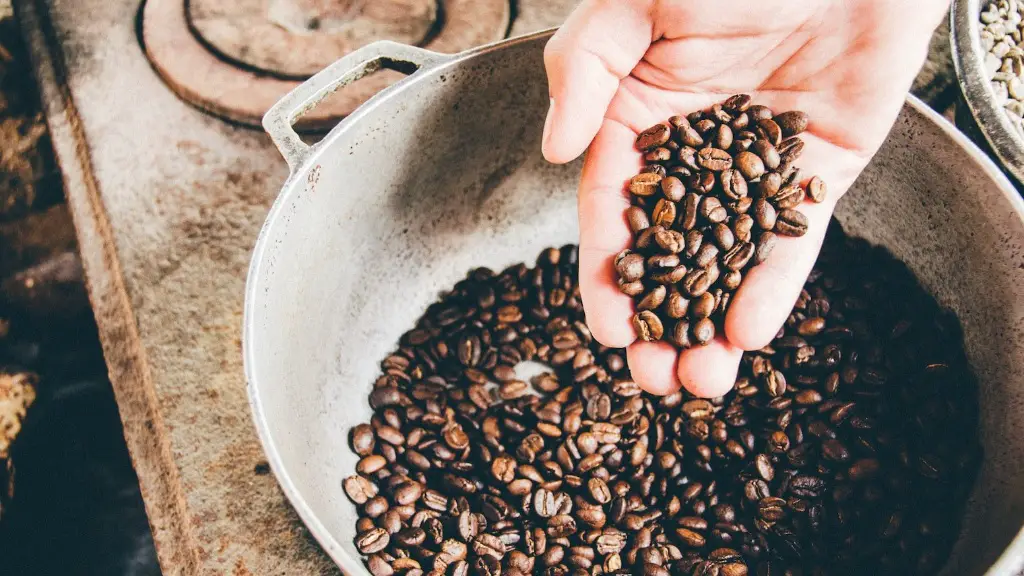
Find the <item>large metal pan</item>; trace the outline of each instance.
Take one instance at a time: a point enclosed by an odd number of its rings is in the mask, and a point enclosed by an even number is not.
[[[339,486],[357,462],[346,441],[349,426],[369,420],[370,412],[366,399],[382,358],[435,297],[475,266],[499,267],[533,258],[543,247],[577,240],[575,189],[579,165],[549,166],[538,154],[548,97],[541,52],[550,33],[541,33],[448,57],[392,43],[376,43],[335,63],[290,94],[268,113],[264,124],[292,171],[271,211],[254,250],[247,286],[244,325],[245,365],[254,420],[272,468],[290,502],[322,546],[348,575],[367,574],[352,543],[357,512]],[[963,321],[967,348],[981,384],[982,438],[986,456],[959,544],[945,573],[961,576],[1017,574],[1024,560],[1024,312],[1024,204],[998,168],[952,126],[913,98],[909,100],[884,147],[840,206],[839,217],[849,231],[885,245],[905,260],[939,301],[955,310]],[[290,125],[338,87],[383,66],[414,73],[369,101],[313,146],[306,146]]]

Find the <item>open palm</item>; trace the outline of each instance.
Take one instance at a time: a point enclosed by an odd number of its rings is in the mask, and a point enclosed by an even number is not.
[[[545,57],[552,99],[544,136],[544,154],[551,162],[568,162],[588,149],[579,191],[580,243],[580,284],[588,322],[596,339],[609,347],[628,347],[629,366],[635,379],[648,391],[664,394],[683,386],[698,396],[721,396],[733,386],[742,352],[766,346],[785,321],[817,256],[834,206],[880,146],[896,118],[911,83],[924,58],[930,35],[946,8],[947,0],[667,0],[657,1],[585,0],[548,44]],[[730,305],[724,329],[709,345],[678,353],[670,344],[638,341],[632,325],[633,301],[618,290],[611,259],[632,242],[623,212],[630,205],[625,183],[643,164],[633,145],[638,132],[673,115],[704,109],[736,93],[746,93],[775,111],[804,110],[812,118],[799,164],[806,179],[817,173],[829,184],[829,195],[824,203],[801,205],[810,223],[806,236],[780,239],[766,263],[750,271]]]

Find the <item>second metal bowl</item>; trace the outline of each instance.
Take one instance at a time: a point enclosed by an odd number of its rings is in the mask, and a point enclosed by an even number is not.
[[[1024,181],[1024,138],[1016,130],[1006,116],[1004,109],[996,100],[985,66],[985,52],[980,35],[980,15],[984,7],[988,5],[987,0],[954,0],[951,9],[951,39],[953,59],[966,110],[958,110],[957,125],[967,132],[980,144],[986,146],[1008,172],[1017,182],[1019,188]]]

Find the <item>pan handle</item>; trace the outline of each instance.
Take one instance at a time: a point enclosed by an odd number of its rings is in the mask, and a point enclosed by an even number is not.
[[[420,48],[389,41],[377,41],[350,53],[327,67],[291,91],[274,105],[264,116],[262,122],[264,128],[286,160],[291,171],[296,170],[309,155],[313,147],[303,142],[293,127],[296,120],[314,108],[332,93],[340,88],[381,69],[391,69],[411,75],[423,68],[429,67],[447,59],[445,55]]]

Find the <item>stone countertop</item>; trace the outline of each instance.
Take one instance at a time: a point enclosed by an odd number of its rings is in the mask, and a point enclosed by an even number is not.
[[[37,69],[47,118],[75,223],[93,305],[130,452],[137,471],[163,574],[220,574],[338,574],[338,570],[316,544],[286,502],[269,470],[250,419],[243,374],[240,335],[245,280],[251,248],[269,207],[288,173],[285,164],[264,133],[231,125],[198,111],[177,98],[154,72],[139,45],[136,28],[138,0],[14,0]],[[936,34],[934,55],[914,90],[943,112],[950,107],[954,85],[943,30]],[[517,35],[556,25],[567,14],[574,1],[520,0],[511,33]]]

